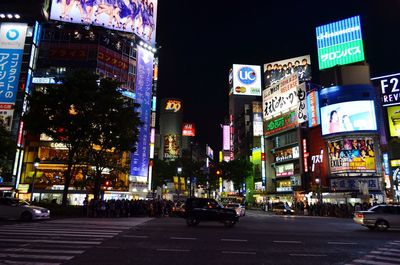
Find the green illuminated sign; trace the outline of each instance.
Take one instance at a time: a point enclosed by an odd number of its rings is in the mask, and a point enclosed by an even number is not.
[[[361,39],[336,45],[328,47],[318,49],[318,53],[319,67],[320,70],[332,67],[338,65],[343,65],[361,61],[365,60],[364,59],[364,54],[363,43]]]
[[[266,127],[264,131],[266,136],[269,136],[288,129],[295,127],[298,123],[297,116],[295,111],[291,111],[291,112],[275,118],[271,120],[264,123]]]

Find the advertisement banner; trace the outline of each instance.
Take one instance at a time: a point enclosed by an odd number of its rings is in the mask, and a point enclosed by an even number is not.
[[[358,172],[362,173],[364,172],[368,172],[372,173],[376,172],[376,165],[374,147],[374,143],[372,138],[357,138],[359,139],[351,138],[353,139],[348,139],[333,141],[328,141],[328,151],[330,166],[331,173]]]
[[[230,126],[228,125],[223,125],[223,150],[225,151],[229,151],[230,149]]]
[[[264,112],[263,116],[264,120],[269,120],[275,116],[287,111],[291,108],[297,107],[298,103],[297,88],[299,84],[298,79],[296,75],[290,75],[279,82],[275,85],[271,86],[263,91],[263,108]]]
[[[317,27],[316,30],[317,43],[319,67],[320,70],[336,66],[337,65],[343,65],[365,60],[364,59],[364,53],[361,29],[361,24],[359,15],[350,18]]]
[[[364,100],[362,101],[358,101],[344,102],[321,107],[321,117],[322,135],[326,135],[330,134],[347,132],[358,131],[372,131],[377,130],[377,127],[374,102],[371,100]]]
[[[179,136],[174,134],[164,135],[164,158],[173,160],[178,158],[180,155],[180,147]]]
[[[308,122],[308,126],[310,127],[314,127],[319,125],[320,123],[320,117],[319,98],[318,91],[317,91],[313,90],[315,91],[310,91],[307,96],[307,104]]]
[[[253,103],[252,101],[253,122],[253,136],[262,136],[263,134],[263,127],[262,108],[262,102],[258,102],[254,101]]]
[[[264,73],[265,89],[274,84],[275,84],[286,77],[290,75],[297,75],[300,82],[310,81],[312,76],[310,55],[304,55],[306,56],[301,56],[293,58],[268,63],[264,64]]]
[[[4,104],[0,103],[0,125],[4,126],[7,129],[5,130],[11,131],[12,127],[11,129],[12,124],[14,109],[14,104]]]
[[[289,148],[281,150],[279,150],[274,153],[275,161],[276,162],[281,162],[294,159],[299,158],[299,147],[297,146],[295,147]]]
[[[50,15],[50,19],[66,22],[73,23],[99,26],[115,30],[123,31],[135,34],[145,41],[154,45],[155,41],[157,16],[157,0],[151,0],[141,1],[135,0],[131,1],[127,0],[115,0],[111,1],[107,0],[96,1],[58,0],[52,0]]]
[[[367,185],[369,191],[370,190],[380,190],[379,179],[375,178],[339,178],[337,179],[330,179],[330,186],[332,191],[359,191],[360,189],[363,185]]]
[[[137,48],[137,63],[136,86],[136,103],[140,104],[140,108],[138,108],[140,119],[143,124],[139,129],[139,134],[136,152],[131,154],[131,162],[130,175],[135,176],[148,177],[148,169],[150,149],[150,123],[152,94],[153,66],[154,54],[139,46]]]
[[[304,82],[297,87],[298,106],[297,110],[298,122],[299,124],[307,121],[308,119],[308,117],[306,105],[306,85]]]
[[[264,123],[265,128],[264,129],[265,136],[270,136],[277,133],[296,127],[298,124],[297,116],[296,111],[292,111],[290,112],[272,119],[271,120]]]
[[[195,135],[195,124],[193,123],[184,123],[183,126],[182,132],[182,136],[187,136],[194,137]]]
[[[261,67],[253,65],[245,65],[233,64],[233,94],[236,95],[261,96]]]
[[[0,102],[5,103],[14,103],[16,100],[21,66],[27,28],[27,24],[23,23],[1,23],[0,26]]]
[[[288,164],[280,165],[275,166],[276,176],[277,177],[285,177],[292,176],[294,173],[294,164],[292,163]]]
[[[390,135],[392,137],[400,137],[400,106],[393,106],[387,108],[388,116],[388,120]]]
[[[379,77],[371,78],[371,80],[375,87],[381,88],[380,89],[382,98],[382,106],[388,106],[400,104],[400,73],[389,75]]]

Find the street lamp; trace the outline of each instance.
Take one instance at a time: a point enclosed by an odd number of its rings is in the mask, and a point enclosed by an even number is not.
[[[321,182],[319,178],[316,178],[315,181],[318,186],[317,194],[318,200],[321,204],[322,203],[322,199],[321,188]]]
[[[40,163],[40,159],[38,158],[36,158],[34,162],[34,173],[32,179],[32,184],[30,201],[32,204],[34,191],[35,180],[37,173],[37,168],[39,167]]]
[[[178,167],[177,169],[178,181],[178,201],[180,197],[181,186],[180,183],[180,178],[182,171],[182,167]]]

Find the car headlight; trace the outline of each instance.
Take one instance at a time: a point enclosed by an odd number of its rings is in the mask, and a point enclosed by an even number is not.
[[[41,214],[41,210],[35,209],[33,210],[35,214]]]

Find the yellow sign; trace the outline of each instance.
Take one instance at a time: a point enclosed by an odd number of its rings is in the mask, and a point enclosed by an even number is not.
[[[19,183],[18,188],[19,193],[28,193],[29,188],[29,184],[20,184]]]
[[[169,111],[178,112],[181,108],[181,101],[177,100],[173,100],[171,99],[167,101],[165,105],[165,110]]]
[[[393,106],[387,108],[388,115],[388,119],[390,134],[390,136],[395,137],[400,137],[400,106]]]
[[[391,161],[390,164],[391,162],[391,167],[400,167],[400,160],[398,159],[396,160],[391,160]]]

